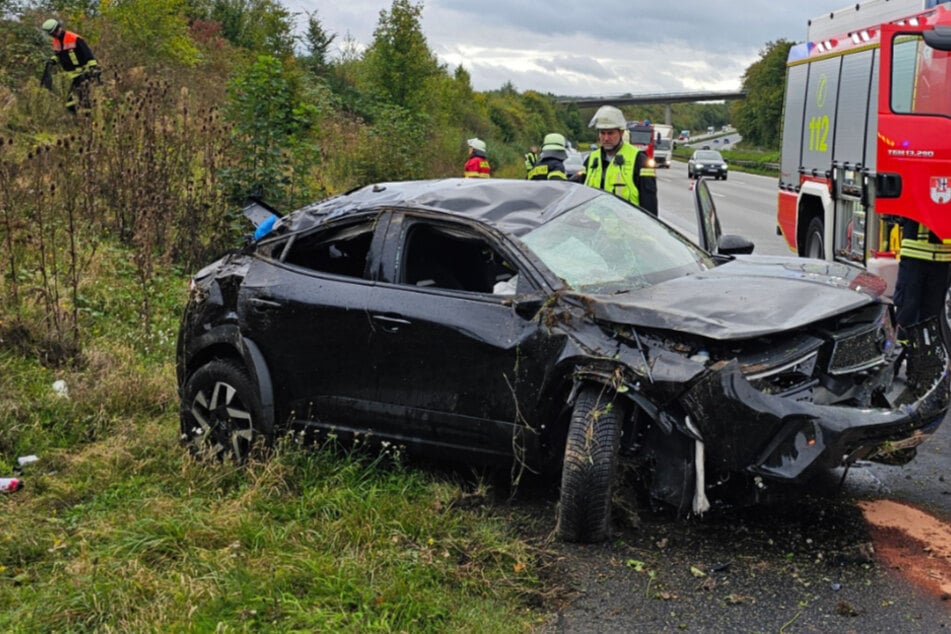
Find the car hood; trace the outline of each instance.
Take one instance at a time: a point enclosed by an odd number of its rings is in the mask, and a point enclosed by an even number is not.
[[[598,319],[622,324],[679,331],[719,340],[741,339],[760,336],[796,328],[860,307],[876,300],[884,290],[884,280],[857,268],[837,263],[795,258],[749,256],[742,257],[701,273],[672,279],[645,289],[611,295],[588,295],[590,308]]]

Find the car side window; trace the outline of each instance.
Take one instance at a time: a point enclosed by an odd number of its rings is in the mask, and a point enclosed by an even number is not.
[[[408,228],[403,252],[399,282],[407,285],[503,295],[514,294],[516,270],[484,237],[466,230],[414,222]]]
[[[325,273],[361,278],[365,276],[367,261],[375,226],[375,222],[365,222],[360,224],[315,231],[309,234],[295,236],[288,246],[282,260],[286,263]]]

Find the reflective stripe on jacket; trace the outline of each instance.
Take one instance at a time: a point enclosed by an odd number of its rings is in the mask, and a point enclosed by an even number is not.
[[[903,257],[939,262],[951,262],[951,244],[939,240],[926,226],[909,222],[904,228],[900,254]]]
[[[64,71],[71,71],[80,70],[87,66],[98,65],[86,42],[75,33],[70,31],[64,31],[61,38],[53,37],[51,41],[55,57]]]
[[[617,153],[605,170],[602,165],[604,158],[604,149],[591,153],[587,160],[585,170],[585,185],[608,191],[634,204],[639,204],[639,191],[634,182],[634,170],[638,149],[634,146],[623,142]]]
[[[469,178],[489,178],[491,173],[491,169],[488,161],[485,157],[481,157],[474,154],[467,160],[464,169],[464,177]]]

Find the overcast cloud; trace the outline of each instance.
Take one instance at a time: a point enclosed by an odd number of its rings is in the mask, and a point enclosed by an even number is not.
[[[602,96],[709,90],[738,90],[745,69],[759,58],[767,43],[783,39],[799,43],[805,39],[808,19],[844,7],[849,3],[830,4],[830,0],[803,0],[779,3],[774,0],[682,0],[676,3],[658,0],[641,9],[637,0],[572,1],[476,0],[422,0],[421,26],[430,48],[450,70],[462,64],[471,74],[473,88],[480,91],[496,89],[510,81],[520,93],[527,90],[573,96]],[[370,44],[381,10],[390,10],[392,0],[284,0],[283,4],[299,16],[301,30],[307,22],[303,12],[315,12],[327,32],[338,35],[333,46],[336,55],[347,40],[362,48]]]

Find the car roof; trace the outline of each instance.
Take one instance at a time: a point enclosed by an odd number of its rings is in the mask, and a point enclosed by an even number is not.
[[[716,150],[712,150],[702,149],[694,152],[693,157],[700,159],[722,159],[722,155]]]
[[[590,199],[607,194],[602,191],[571,182],[558,180],[532,181],[521,179],[478,179],[453,178],[434,180],[386,182],[366,186],[304,207],[281,219],[275,228],[281,232],[302,230],[336,217],[382,208],[413,208],[430,210],[480,221],[517,236],[522,235],[551,218]]]

